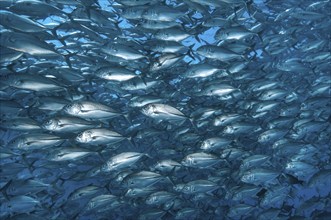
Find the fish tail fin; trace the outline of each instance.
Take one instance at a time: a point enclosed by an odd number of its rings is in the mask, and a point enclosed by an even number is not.
[[[185,55],[189,56],[190,57],[194,60],[196,60],[196,56],[195,58],[193,51],[194,44],[192,45],[190,45],[188,50],[187,51]],[[198,56],[197,58],[199,59]]]
[[[63,57],[65,61],[70,68],[72,68],[72,64],[71,63],[70,58],[78,54],[78,52],[71,52],[67,50],[64,50],[68,53],[66,54],[62,54]]]
[[[199,130],[195,123],[194,124],[194,120],[191,118],[189,118],[189,120],[193,128],[197,133]]]
[[[6,199],[9,200],[9,198],[7,194],[7,190],[9,186],[10,186],[13,181],[12,179],[10,180],[1,188],[0,189],[1,192]]]
[[[131,146],[135,149],[137,148],[137,146],[133,139],[131,138],[133,137],[128,137],[125,139],[127,139]]]
[[[262,33],[262,31],[260,31],[256,33],[256,35],[259,39],[262,43],[263,42]]]
[[[228,166],[229,165],[230,167],[231,163],[229,161],[230,156],[232,152],[232,150],[231,150],[223,157],[224,156],[220,156],[220,159],[224,159]]]
[[[166,175],[165,179],[173,185],[171,186],[175,186],[175,184],[168,175],[167,177]]]
[[[51,184],[51,190],[55,192],[60,195],[61,194],[63,194],[63,189],[59,188],[56,184],[56,183],[57,182]]]

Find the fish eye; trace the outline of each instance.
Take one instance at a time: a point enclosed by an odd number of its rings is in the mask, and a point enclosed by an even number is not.
[[[69,104],[65,106],[65,109],[68,109],[73,108],[74,105],[73,104]]]
[[[22,80],[16,80],[15,83],[15,85],[20,85],[24,83],[24,81]]]

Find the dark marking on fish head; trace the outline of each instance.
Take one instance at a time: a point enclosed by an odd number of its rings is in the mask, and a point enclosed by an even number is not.
[[[54,119],[50,119],[48,120],[42,124],[42,128],[53,131],[56,130],[57,126],[58,128],[58,120]]]
[[[65,112],[71,115],[75,115],[80,113],[81,111],[82,106],[78,103],[71,103],[67,105],[63,108]]]

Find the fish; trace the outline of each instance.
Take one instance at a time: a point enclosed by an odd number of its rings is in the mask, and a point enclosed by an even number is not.
[[[261,130],[261,127],[258,125],[253,124],[255,123],[239,122],[235,122],[225,127],[223,131],[224,133],[232,135],[240,135],[244,134],[248,132],[257,132]]]
[[[220,138],[216,137],[214,138],[210,138],[205,140],[201,143],[201,147],[200,147],[202,150],[211,151],[219,150],[223,148],[226,148],[232,141],[232,140],[225,138]]]
[[[28,54],[37,56],[41,56],[56,57],[61,56],[51,45],[35,37],[28,34],[26,34],[15,32],[7,31],[1,33],[1,39],[0,44],[3,48],[4,47]]]
[[[209,77],[222,70],[214,66],[210,65],[206,63],[202,63],[204,64],[199,64],[191,65],[190,68],[188,68],[184,74],[184,77],[189,78],[200,78]]]
[[[111,118],[116,117],[120,115],[120,113],[115,111],[115,110],[106,105],[102,104],[98,102],[84,101],[74,101],[64,106],[62,110],[67,114],[72,116],[76,116],[85,119],[98,119]]]
[[[327,219],[330,212],[330,159],[331,117],[330,34],[331,23],[328,19],[331,5],[329,0],[308,1],[196,0],[168,1],[146,0],[73,0],[1,0],[0,5],[0,138],[0,219],[221,219]]]
[[[23,134],[13,139],[8,143],[8,147],[12,149],[23,150],[28,150],[26,151],[32,150],[49,148],[51,147],[58,146],[64,143],[67,140],[55,135],[46,134],[42,133],[32,133],[30,134]]]
[[[188,167],[203,168],[207,168],[217,164],[221,162],[221,158],[220,158],[217,156],[212,154],[201,152],[197,152],[199,153],[193,153],[185,156],[182,161],[181,164]]]
[[[141,109],[141,111],[143,114],[156,120],[163,120],[175,123],[180,122],[178,123],[182,123],[185,122],[188,118],[182,112],[175,108],[169,105],[156,103],[152,103],[154,104],[148,104]]]
[[[246,58],[242,55],[234,52],[225,48],[220,47],[213,45],[205,45],[203,46],[202,46],[197,49],[197,53],[202,56],[207,58],[212,59],[218,60],[224,62],[226,62],[236,60],[241,60]]]
[[[227,41],[236,40],[242,40],[253,35],[257,35],[257,34],[248,30],[244,27],[238,26],[239,27],[234,27],[223,29],[219,29],[219,31],[215,33],[215,38],[220,41],[223,40]]]
[[[40,131],[42,127],[40,126],[38,122],[28,117],[16,117],[18,118],[13,118],[10,120],[3,120],[1,123],[0,127],[3,128],[12,130],[23,131]]]
[[[9,201],[6,201],[2,202],[1,207],[1,209],[3,213],[7,213],[11,215],[13,215],[17,213],[25,213],[32,212],[37,210],[41,210],[41,205],[40,201],[31,197],[22,195],[12,197]]]
[[[44,96],[40,96],[36,101],[35,99],[35,103],[31,105],[31,109],[38,108],[36,109],[50,111],[56,112],[63,109],[64,106],[70,103],[70,101],[61,97]]]
[[[101,171],[104,172],[109,172],[114,170],[118,170],[129,167],[135,163],[139,160],[144,156],[149,156],[147,155],[142,153],[134,152],[125,152],[120,154],[119,154],[112,157],[101,167]]]
[[[166,173],[175,172],[175,171],[180,169],[183,166],[178,162],[173,160],[169,160],[165,159],[165,160],[158,161],[153,167],[153,169],[157,170],[157,171]]]
[[[148,9],[143,12],[142,17],[143,18],[148,20],[163,21],[173,21],[183,16],[183,13],[180,11],[166,6],[156,5],[148,8]]]
[[[230,191],[229,196],[232,197],[232,200],[237,201],[244,201],[248,199],[251,199],[258,196],[256,195],[261,191],[261,187],[257,186],[248,185],[244,185],[244,186],[235,187]],[[232,193],[233,195],[230,194]]]
[[[154,52],[163,53],[182,53],[187,52],[188,48],[178,42],[174,41],[153,40],[152,40],[149,41],[145,43],[147,44],[146,48]]]
[[[6,192],[5,192],[7,196],[15,196],[26,195],[24,196],[31,195],[31,196],[35,195],[40,192],[45,191],[50,191],[54,188],[53,187],[51,184],[47,184],[39,181],[33,180],[29,179],[31,180],[26,180],[12,183],[6,188]]]
[[[113,44],[106,45],[106,46],[101,48],[101,51],[107,54],[121,58],[125,60],[135,60],[145,58],[145,56],[137,50],[125,45],[113,43]]]
[[[183,59],[185,55],[173,53],[165,53],[158,57],[157,57],[156,61],[150,65],[150,70],[152,74],[157,71],[159,71],[171,67],[182,60]]]
[[[135,96],[131,98],[128,104],[131,107],[136,107],[140,108],[149,104],[155,103],[159,103],[163,101],[166,101],[161,97],[154,96],[148,95],[142,95],[140,96]]]
[[[86,207],[87,208],[83,210],[82,215],[88,213],[92,213],[94,212],[99,213],[108,212],[117,208],[119,208],[122,204],[121,200],[115,196],[113,195],[103,194],[105,195],[100,195],[93,198],[87,203]]]
[[[59,149],[55,149],[49,152],[46,158],[47,160],[52,161],[68,161],[72,162],[91,155],[95,155],[96,154],[94,151],[90,151],[84,148],[70,147],[62,147]]]
[[[270,160],[270,156],[266,155],[255,155],[248,157],[243,160],[240,166],[240,171],[242,171],[250,169],[256,167],[254,168],[260,167],[265,165],[267,166],[271,163]]]
[[[152,193],[156,192],[157,188],[153,187],[146,187],[144,188],[130,188],[126,191],[125,196],[125,197],[132,198],[143,198],[147,196],[152,194]]]
[[[191,36],[190,35],[190,34],[178,28],[173,27],[173,28],[162,29],[155,33],[155,38],[159,40],[167,41],[171,41],[178,42],[183,40]]]
[[[131,174],[124,178],[123,182],[126,187],[129,188],[143,188],[152,186],[159,182],[166,179],[166,178],[159,174],[154,172],[148,171],[143,170],[143,171],[138,172]]]
[[[63,16],[67,13],[64,12],[60,9],[47,3],[31,0],[23,0],[21,1],[17,1],[12,5],[8,8],[12,11],[16,13],[25,15],[30,16],[42,18],[46,18],[50,15],[58,15]]]
[[[250,215],[250,212],[254,211],[253,210],[253,206],[245,204],[238,204],[232,207],[231,208],[228,214],[229,217],[234,218],[238,218],[239,216],[239,218],[244,215]]]
[[[287,163],[285,167],[285,171],[291,174],[292,174],[300,180],[302,180],[306,182],[308,182],[310,178],[311,177],[316,173],[320,170],[319,169],[310,164],[303,162],[297,161],[294,161]]]
[[[170,201],[170,200],[174,200],[176,198],[176,194],[165,191],[159,191],[151,194],[147,197],[145,201],[147,205],[160,206]]]
[[[206,193],[211,192],[215,190],[220,187],[217,184],[211,181],[207,180],[195,180],[184,184],[184,185],[182,189],[179,191],[185,194],[191,194],[202,193]],[[179,188],[175,186],[176,190],[177,189]]]
[[[136,74],[124,68],[105,67],[101,67],[103,68],[98,69],[95,75],[101,79],[119,81],[124,81],[129,80],[137,76]]]
[[[66,91],[66,86],[62,85],[55,80],[50,79],[42,76],[27,74],[11,74],[11,75],[3,77],[3,83],[7,85],[18,89],[29,90],[38,92],[57,91]]]
[[[279,207],[282,207],[284,202],[289,198],[288,193],[290,192],[290,188],[285,186],[274,187],[274,191],[267,191],[264,196],[261,202],[262,202],[261,206],[268,208],[272,207],[273,208],[279,209]]]
[[[21,52],[2,46],[0,46],[1,50],[0,55],[1,53],[0,59],[0,63],[12,62],[18,59],[22,56],[23,56],[23,54],[25,53]]]
[[[277,179],[276,178],[281,174],[277,171],[261,168],[257,168],[255,169],[251,169],[243,173],[242,178],[241,176],[241,181],[247,183],[252,184],[256,186],[264,186],[268,187],[269,186],[277,183]]]
[[[81,132],[76,136],[75,141],[82,144],[91,145],[107,145],[116,143],[126,139],[126,137],[124,137],[118,133],[107,129],[101,128],[94,128],[90,129],[86,129],[88,130],[83,129],[81,130],[85,130]]]
[[[231,114],[224,114],[215,118],[213,124],[215,126],[225,126],[235,122],[238,121],[243,118],[243,116],[239,114],[233,113],[229,113]]]
[[[212,84],[203,89],[205,90],[198,94],[200,95],[209,96],[213,96],[224,97],[228,95],[233,93],[234,92],[238,89],[230,85],[226,84]]]
[[[1,25],[3,25],[5,27],[9,27],[10,29],[14,29],[23,32],[33,33],[36,32],[41,32],[46,30],[46,27],[41,24],[34,21],[28,18],[23,17],[9,11],[1,10],[0,13],[0,17]]]
[[[274,142],[284,137],[287,133],[287,131],[276,129],[270,129],[272,130],[268,130],[259,135],[258,141],[262,143]]]
[[[76,133],[86,129],[91,128],[98,126],[97,124],[93,123],[77,117],[73,117],[64,116],[60,117],[55,117],[48,120],[44,122],[41,126],[43,129],[54,132],[55,133]]]

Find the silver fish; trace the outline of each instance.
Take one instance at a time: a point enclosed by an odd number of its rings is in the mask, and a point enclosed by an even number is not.
[[[11,49],[29,54],[37,56],[59,57],[60,56],[51,45],[33,36],[26,34],[14,32],[8,32],[10,31],[6,32],[2,32],[1,35],[1,41],[0,45]]]
[[[215,155],[207,153],[201,152],[197,153],[193,153],[188,155],[184,157],[181,163],[182,165],[190,167],[203,168],[207,168],[217,164],[221,162],[221,159]]]
[[[165,120],[171,122],[183,122],[188,119],[182,112],[175,108],[169,105],[163,104],[153,103],[155,104],[149,104],[143,107],[141,111],[143,114],[149,117],[153,118],[157,120]]]
[[[44,77],[38,75],[26,74],[15,74],[3,77],[3,83],[7,84],[7,85],[15,88],[28,90],[40,92],[55,91],[64,91],[66,90],[65,86],[62,85],[55,80],[54,80]]]
[[[151,186],[161,181],[162,180],[164,180],[164,177],[161,175],[160,174],[148,171],[139,171],[141,172],[134,173],[127,176],[123,181],[126,187],[131,188],[143,188]]]
[[[198,48],[197,51],[198,54],[207,58],[213,59],[225,62],[235,60],[239,60],[244,59],[246,58],[242,55],[236,53],[227,49],[221,47],[210,45],[205,45]]]
[[[119,116],[120,114],[113,109],[109,107],[108,106],[97,102],[85,101],[77,101],[69,104],[63,107],[63,111],[68,114],[74,116],[75,116],[86,119],[100,119],[111,118]]]
[[[41,32],[46,30],[46,27],[41,24],[36,22],[32,20],[15,14],[8,11],[2,10],[0,12],[0,24],[19,31],[26,32]]]
[[[30,133],[32,134],[27,134],[21,135],[13,139],[8,143],[8,147],[15,149],[23,150],[27,150],[27,151],[31,150],[48,148],[61,145],[65,140],[65,139],[58,137],[58,136],[40,133]]]
[[[77,142],[90,145],[104,145],[113,144],[121,141],[127,138],[125,137],[124,137],[118,133],[107,129],[101,128],[95,128],[93,129],[89,129],[82,132],[77,135],[75,139]]]
[[[46,130],[55,132],[56,133],[78,132],[86,129],[95,127],[98,125],[80,118],[75,117],[71,117],[63,116],[61,117],[55,117],[48,120],[43,123],[41,127]]]
[[[139,160],[146,154],[135,152],[125,152],[114,156],[107,161],[101,168],[101,171],[106,172],[112,171],[114,170],[118,170],[129,167],[134,164]]]

